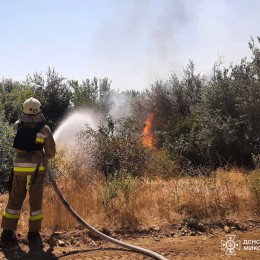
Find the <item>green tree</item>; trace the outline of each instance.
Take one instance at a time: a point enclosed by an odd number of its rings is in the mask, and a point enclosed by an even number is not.
[[[23,83],[8,81],[9,82],[3,81],[1,85],[2,87],[0,97],[1,104],[4,111],[5,117],[9,123],[13,124],[19,117],[22,111],[22,106],[24,101],[30,97],[33,96],[35,97],[35,90],[33,87],[29,87],[22,84]]]
[[[171,74],[169,78],[165,81],[161,80],[156,81],[152,86],[151,90],[147,90],[148,104],[147,110],[154,113],[153,131],[157,132],[157,146],[161,147],[165,145],[165,143],[172,144],[182,136],[186,132],[188,132],[192,125],[192,120],[189,118],[193,117],[193,111],[197,105],[201,102],[203,92],[205,87],[205,83],[203,77],[194,73],[195,68],[194,63],[190,61],[185,70],[183,79],[181,81],[175,74]]]
[[[34,86],[36,95],[40,97],[41,102],[43,106],[43,114],[47,117],[47,121],[50,127],[54,130],[59,122],[63,117],[69,108],[71,103],[71,92],[68,84],[64,77],[58,74],[54,69],[48,68],[46,75],[46,79],[39,73],[35,73],[32,75],[28,74],[26,83],[30,86]]]
[[[257,58],[253,57],[251,62],[247,62],[246,59],[242,59],[240,64],[232,65],[228,68],[222,68],[219,66],[215,66],[210,80],[206,89],[202,92],[201,101],[196,105],[191,114],[190,118],[192,123],[181,128],[181,135],[174,133],[175,138],[169,138],[166,143],[172,153],[188,160],[197,165],[205,164],[215,166],[230,164],[240,166],[253,167],[252,154],[260,154],[259,146],[260,114],[257,108],[260,101],[260,85],[255,60]]]
[[[74,107],[89,107],[100,110],[104,110],[105,108],[105,99],[109,92],[110,92],[110,88],[111,82],[107,78],[99,79],[95,77],[92,80],[88,79],[84,80],[80,85],[77,81],[72,80],[68,82],[73,91],[72,94],[71,100]]]

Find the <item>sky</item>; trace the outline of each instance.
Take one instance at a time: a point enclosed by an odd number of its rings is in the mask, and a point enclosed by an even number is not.
[[[215,62],[221,60],[226,67],[232,62],[239,63],[242,58],[247,57],[250,61],[251,53],[247,45],[252,36],[255,40],[260,34],[260,0],[254,0],[90,0],[0,0],[0,78],[11,78],[17,80],[26,80],[26,75],[40,72],[44,75],[49,67],[54,68],[61,75],[69,79],[81,81],[88,78],[109,78],[112,82],[111,88],[118,90],[124,90],[128,89],[141,90],[148,88],[158,79],[165,79],[175,72],[181,78],[184,69],[191,59],[195,64],[195,73],[210,74]]]

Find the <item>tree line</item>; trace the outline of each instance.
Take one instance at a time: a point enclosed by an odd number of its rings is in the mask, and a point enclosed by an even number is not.
[[[260,52],[259,48],[260,36],[256,39],[250,38],[249,45],[251,52],[250,60],[244,58],[237,64],[231,64],[227,67],[223,66],[220,61],[215,63],[209,76],[195,73],[195,65],[191,60],[184,70],[183,76],[179,77],[173,73],[166,79],[157,80],[148,88],[142,91],[129,90],[123,93],[131,100],[132,113],[131,118],[143,125],[148,114],[154,113],[152,128],[156,142],[156,147],[167,152],[172,161],[178,161],[182,166],[190,164],[196,167],[201,165],[209,167],[216,167],[228,165],[233,165],[245,167],[254,167],[253,155],[260,155],[260,112],[259,108],[260,100]],[[7,144],[10,139],[11,126],[17,119],[21,112],[22,103],[31,96],[39,99],[43,106],[43,112],[47,118],[47,122],[53,131],[68,111],[80,107],[88,107],[108,114],[109,108],[107,101],[108,97],[118,92],[111,88],[112,81],[106,78],[99,79],[95,78],[81,81],[67,79],[50,67],[45,74],[36,72],[27,76],[25,81],[17,81],[10,79],[1,79],[0,84],[0,112],[1,134],[0,141],[1,171],[5,171],[8,167],[12,151]]]

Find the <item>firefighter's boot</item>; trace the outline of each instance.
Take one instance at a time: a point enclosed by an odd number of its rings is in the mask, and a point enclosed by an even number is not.
[[[29,249],[32,251],[42,251],[43,249],[43,244],[41,236],[39,232],[37,231],[31,231],[29,232],[28,233],[28,241]]]
[[[0,246],[3,247],[17,247],[19,246],[17,238],[15,232],[12,230],[5,230],[5,228],[2,232],[1,237],[1,241]]]

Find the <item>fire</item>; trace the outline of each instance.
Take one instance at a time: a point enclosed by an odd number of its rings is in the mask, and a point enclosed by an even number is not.
[[[154,116],[154,113],[150,113],[147,118],[145,124],[145,126],[143,132],[143,145],[144,145],[150,148],[155,148],[155,142],[154,137],[152,133],[152,128]]]

